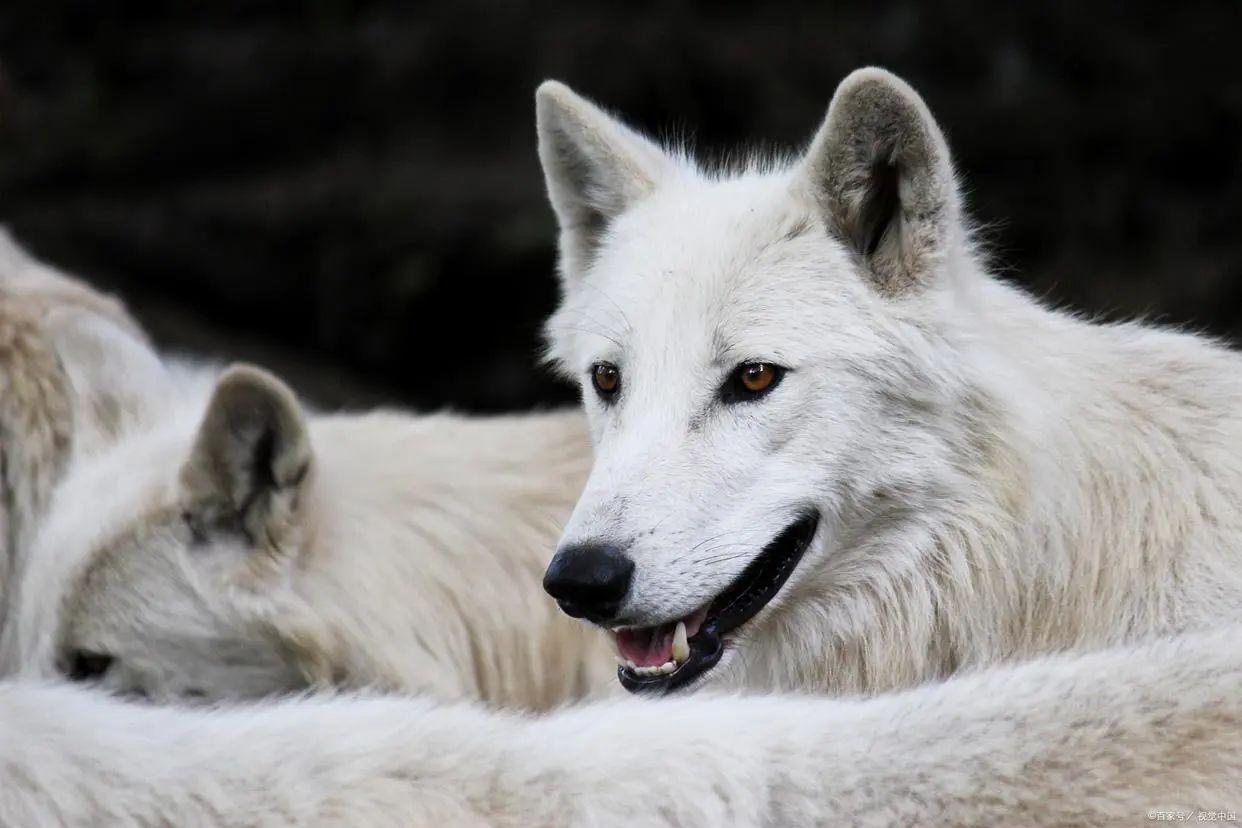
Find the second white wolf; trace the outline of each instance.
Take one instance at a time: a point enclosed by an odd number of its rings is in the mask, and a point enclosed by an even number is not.
[[[467,698],[541,710],[606,687],[614,661],[598,634],[559,614],[538,588],[538,581],[591,460],[578,412],[491,418],[374,413],[363,415],[308,415],[283,383],[256,368],[234,367],[214,381],[208,373],[178,399],[158,372],[125,399],[133,419],[118,439],[75,459],[55,493],[22,573],[2,649],[9,668],[27,675],[66,675],[110,690],[162,700],[176,696],[225,700],[310,687],[372,687],[426,693],[441,699]],[[90,382],[116,389],[118,376],[130,368],[125,358],[96,372]],[[122,344],[94,338],[85,344],[99,353],[126,353]]]
[[[0,651],[4,671],[88,679],[104,689],[152,697],[238,698],[313,687],[371,687],[425,693],[440,699],[476,699],[528,709],[547,709],[610,686],[614,663],[602,637],[558,613],[538,589],[539,579],[588,470],[591,454],[580,412],[560,412],[488,418],[382,412],[327,416],[306,412],[280,380],[252,368],[221,372],[209,366],[160,358],[118,303],[29,257],[10,237],[0,234]]]

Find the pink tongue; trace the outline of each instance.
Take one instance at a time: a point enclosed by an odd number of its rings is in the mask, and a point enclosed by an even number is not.
[[[616,643],[620,655],[638,667],[660,666],[672,660],[672,648],[676,622],[655,627],[623,629],[615,633]],[[686,623],[688,638],[697,634],[707,615],[707,609],[703,608],[682,620]]]
[[[659,666],[672,660],[672,646],[675,627],[670,624],[652,628],[623,629],[616,633],[616,643],[621,656],[639,667]]]

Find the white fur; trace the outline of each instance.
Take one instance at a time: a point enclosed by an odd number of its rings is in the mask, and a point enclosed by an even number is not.
[[[0,627],[7,616],[7,602],[38,523],[72,454],[107,439],[110,425],[116,421],[109,404],[112,399],[106,392],[87,397],[75,393],[74,385],[87,377],[103,353],[93,346],[103,340],[132,355],[151,354],[144,336],[119,302],[32,258],[4,229],[0,227]]]
[[[1145,824],[1159,813],[1237,813],[1242,796],[1242,666],[1236,629],[1125,649],[998,669],[868,701],[694,696],[673,700],[596,703],[534,720],[462,706],[438,707],[424,700],[324,698],[206,711],[124,704],[74,688],[0,684],[0,741],[9,756],[0,766],[0,824],[260,826],[310,825],[493,826],[661,826],[956,825],[1092,826]]]
[[[721,590],[797,510],[811,504],[824,515],[814,544],[778,598],[736,634],[704,685],[869,693],[951,678],[871,700],[690,697],[586,706],[534,720],[415,701],[305,701],[200,713],[132,707],[63,689],[11,685],[3,690],[0,741],[21,747],[22,765],[0,764],[0,822],[114,820],[145,824],[375,823],[532,825],[1137,824],[1171,811],[1232,811],[1242,803],[1242,660],[1237,651],[1242,591],[1236,550],[1242,525],[1242,383],[1238,356],[1203,339],[1135,325],[1099,326],[1052,312],[987,276],[967,240],[943,140],[920,98],[887,73],[866,69],[845,80],[807,157],[799,163],[717,176],[665,155],[558,84],[540,91],[541,150],[562,232],[565,301],[549,325],[553,359],[580,381],[597,359],[620,366],[624,390],[609,409],[585,394],[598,457],[565,539],[604,538],[627,546],[638,572],[623,612],[646,624],[686,615]],[[715,391],[734,365],[747,360],[772,361],[792,369],[771,395],[742,407],[721,405]],[[887,167],[896,168],[897,212],[875,197]]]
[[[3,651],[8,671],[44,677],[71,670],[75,651],[107,655],[116,659],[100,683],[107,689],[158,698],[181,696],[216,699],[263,695],[303,687],[379,687],[543,709],[611,685],[612,657],[599,634],[559,614],[539,589],[539,579],[590,464],[589,446],[579,414],[571,412],[488,418],[379,412],[363,415],[316,415],[308,417],[274,379],[246,370],[200,376],[188,387],[133,368],[146,357],[102,345],[97,352],[108,355],[92,374],[100,387],[118,388],[117,375],[147,380],[121,396],[125,436],[97,451],[77,457],[54,496],[32,551]],[[219,435],[220,462],[248,463],[245,416],[269,398],[286,407],[287,427],[307,432],[287,503],[272,495],[259,518],[233,518],[233,507],[252,500],[250,492],[220,504],[214,497],[216,460],[198,457],[207,434]],[[224,401],[219,390],[238,376],[258,383],[245,398]],[[236,477],[244,483],[252,472],[244,466]]]
[[[723,661],[702,682],[707,686],[848,692],[902,688],[971,667],[1226,623],[1242,612],[1242,358],[1210,340],[1136,324],[1102,325],[1051,310],[987,274],[969,241],[943,139],[917,93],[885,72],[863,69],[844,81],[807,156],[791,164],[750,165],[738,173],[703,171],[676,154],[651,164],[652,147],[559,84],[540,89],[541,150],[562,227],[564,300],[548,326],[552,359],[583,388],[598,459],[565,534],[567,543],[600,538],[627,549],[637,568],[621,617],[629,624],[657,624],[690,614],[722,591],[801,508],[814,505],[824,515],[815,542],[777,599],[730,640]],[[899,215],[869,253],[851,241],[867,235],[861,204],[875,158],[893,160],[901,177]],[[763,400],[730,406],[716,392],[734,366],[753,359],[791,368],[781,384]],[[590,387],[589,367],[602,360],[619,366],[622,386],[616,404],[604,406]],[[637,167],[645,186],[598,192]],[[564,223],[598,202],[611,206],[593,221]]]

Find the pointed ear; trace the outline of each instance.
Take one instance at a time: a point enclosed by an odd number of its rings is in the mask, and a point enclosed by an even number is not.
[[[662,149],[557,81],[546,81],[535,92],[539,155],[543,167],[549,198],[560,225],[560,266],[563,278],[569,283],[588,268],[606,224],[653,190],[662,177],[674,171],[675,163]]]
[[[241,529],[253,545],[275,553],[288,543],[295,523],[298,501],[313,457],[303,413],[292,391],[273,375],[255,367],[240,365],[228,368],[217,382],[189,459],[180,474],[183,486],[204,522],[224,521]]]
[[[882,294],[893,296],[912,291],[932,280],[950,246],[960,241],[958,196],[947,145],[940,130],[921,97],[905,82],[881,68],[864,68],[851,73],[837,88],[825,121],[806,155],[804,174],[827,226],[857,257],[863,269]]]
[[[161,360],[146,342],[138,338],[130,329],[92,311],[78,308],[58,308],[49,312],[44,323],[47,335],[69,382],[73,417],[73,452],[91,452],[114,441],[124,433],[140,425],[169,390],[169,379]]]

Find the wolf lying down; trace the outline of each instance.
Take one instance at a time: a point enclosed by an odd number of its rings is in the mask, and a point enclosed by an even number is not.
[[[987,275],[970,239],[944,138],[920,97],[893,75],[867,68],[844,80],[805,156],[787,164],[754,163],[737,172],[708,172],[646,140],[556,83],[538,92],[539,147],[561,232],[562,304],[548,325],[552,362],[582,385],[596,461],[543,582],[565,611],[609,630],[625,663],[617,675],[628,689],[678,698],[592,704],[534,719],[430,702],[339,698],[196,712],[125,705],[78,689],[14,683],[0,691],[4,744],[22,745],[21,761],[0,766],[0,821],[123,819],[146,823],[281,824],[292,821],[487,824],[783,825],[812,823],[1091,824],[1144,821],[1152,810],[1237,810],[1242,802],[1242,571],[1237,550],[1242,533],[1242,359],[1205,339],[1132,324],[1101,326],[1050,311]],[[199,438],[180,487],[215,492],[211,508],[172,525],[182,547],[221,532],[256,543],[279,536],[299,504],[281,491],[306,477],[269,436],[239,455]],[[74,556],[172,554],[108,523],[56,536],[49,519],[38,553]],[[37,674],[84,616],[49,598],[49,610],[26,627]],[[682,697],[690,688],[889,694],[869,699]],[[251,546],[209,542],[218,565],[253,566]],[[268,486],[260,497],[219,496],[232,484]],[[267,401],[240,407],[279,422]],[[223,435],[255,434],[247,417]]]
[[[283,382],[258,369],[238,366],[221,373],[202,368],[182,382],[125,331],[74,319],[73,337],[55,337],[61,363],[78,368],[96,356],[91,372],[71,371],[74,409],[86,408],[106,390],[119,416],[119,435],[90,440],[91,412],[76,410],[74,439],[87,447],[69,462],[23,563],[1,649],[6,669],[30,675],[66,675],[112,691],[152,699],[234,699],[318,687],[382,688],[538,710],[580,698],[609,683],[614,661],[600,635],[560,614],[538,589],[540,576],[587,471],[591,451],[579,412],[497,418],[415,417],[397,413],[308,416]]]
[[[479,419],[382,413],[323,417],[307,413],[278,379],[255,369],[220,370],[197,362],[161,358],[117,302],[33,259],[0,229],[0,616],[0,674],[64,675],[149,699],[233,699],[315,687],[378,687],[535,710],[546,709],[612,686],[613,658],[604,638],[559,613],[539,592],[539,579],[589,469],[590,447],[580,411]],[[244,518],[220,506],[228,499],[247,504]]]

